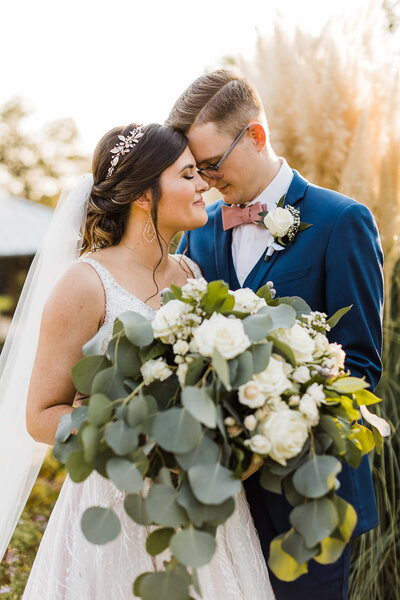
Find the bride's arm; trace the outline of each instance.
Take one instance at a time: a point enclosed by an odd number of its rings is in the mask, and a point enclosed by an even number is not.
[[[76,393],[71,376],[71,367],[82,358],[82,346],[96,334],[104,316],[104,292],[98,276],[90,266],[84,263],[78,263],[71,267],[56,286],[46,303],[42,317],[38,346],[31,377],[27,401],[27,410],[26,414],[27,428],[31,436],[38,441],[53,445],[59,419],[63,415],[72,411],[72,404]]]

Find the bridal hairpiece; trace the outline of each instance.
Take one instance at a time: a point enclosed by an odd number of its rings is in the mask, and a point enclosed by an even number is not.
[[[111,165],[108,170],[106,178],[110,178],[113,173],[117,164],[118,164],[120,157],[130,152],[131,148],[138,143],[139,139],[143,136],[144,125],[138,125],[126,136],[118,135],[119,141],[110,151],[111,154],[114,155],[111,161]]]

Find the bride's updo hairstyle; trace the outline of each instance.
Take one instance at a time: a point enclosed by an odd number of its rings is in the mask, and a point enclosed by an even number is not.
[[[140,133],[125,153],[118,153],[118,163],[112,168],[111,162],[116,155],[111,152],[121,141],[120,135],[129,140],[132,132],[139,127],[135,124],[131,124],[125,127],[116,127],[104,135],[95,149],[92,162],[92,168],[94,183],[88,205],[84,236],[81,253],[95,250],[118,244],[124,234],[132,202],[140,198],[146,190],[151,190],[153,199],[152,214],[154,225],[159,243],[160,239],[157,228],[157,205],[161,195],[160,177],[163,171],[175,162],[187,148],[188,140],[183,134],[171,128],[157,124],[151,124],[140,129]]]

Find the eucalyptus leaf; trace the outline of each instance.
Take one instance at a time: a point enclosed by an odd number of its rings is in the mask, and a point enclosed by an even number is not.
[[[304,540],[303,536],[294,529],[292,528],[285,537],[282,541],[282,549],[296,560],[296,562],[300,565],[308,561],[312,558],[319,553],[319,546],[318,544],[312,548],[307,547]]]
[[[269,340],[273,342],[273,348],[275,352],[284,358],[295,368],[296,366],[296,359],[292,349],[289,345],[279,340],[273,336],[269,336]]]
[[[172,571],[159,572],[147,574],[140,582],[139,589],[140,595],[143,600],[189,600],[189,596],[188,585],[185,580],[180,577]]]
[[[327,324],[332,328],[336,325],[343,316],[351,309],[353,305],[352,305],[345,307],[337,311],[327,320]]]
[[[86,406],[78,406],[72,411],[71,416],[72,425],[74,426],[78,431],[82,423],[86,421],[88,413],[88,407]]]
[[[196,356],[189,364],[185,379],[185,385],[189,386],[194,385],[199,381],[202,376],[204,372],[205,366],[207,365],[207,361],[204,357],[200,356]]]
[[[92,463],[96,455],[99,443],[101,436],[101,432],[96,426],[91,424],[87,424],[83,430],[81,436],[82,443],[83,447],[83,456],[86,463]]]
[[[146,500],[139,494],[126,494],[124,501],[124,508],[127,514],[138,524],[146,526],[150,525],[152,521],[148,513],[146,506]]]
[[[223,384],[227,390],[230,390],[231,388],[229,380],[229,370],[227,361],[217,349],[214,350],[212,357],[212,364],[215,371],[220,380]]]
[[[82,350],[84,356],[97,355],[101,355],[103,352],[103,344],[107,336],[107,334],[104,329],[105,328],[100,328],[96,334],[88,342],[83,345]]]
[[[119,315],[118,319],[122,322],[126,336],[131,343],[140,348],[150,345],[154,339],[152,327],[150,321],[137,312],[132,311],[128,311]]]
[[[220,504],[210,505],[205,504],[198,501],[192,492],[187,482],[183,482],[177,498],[178,504],[185,509],[190,519],[196,527],[201,527],[205,523],[213,525],[217,525],[225,523],[228,518],[233,514],[235,507],[235,500],[231,497]]]
[[[150,345],[151,346],[146,347],[139,351],[139,355],[142,363],[144,363],[149,360],[157,358],[163,356],[169,347],[165,344],[159,340],[157,342]]]
[[[153,397],[148,395],[146,396],[138,395],[140,396],[134,396],[129,402],[127,406],[127,418],[128,424],[132,427],[142,424],[148,417],[150,415],[158,413],[158,406],[156,401]]]
[[[339,559],[343,552],[347,544],[348,543],[333,537],[327,537],[320,541],[320,552],[313,557],[315,561],[321,564],[331,564],[335,562]]]
[[[146,501],[146,507],[148,514],[152,521],[160,525],[171,527],[176,527],[188,524],[188,521],[185,510],[177,503],[178,492],[174,489],[168,486],[161,484],[154,484],[150,489]]]
[[[94,544],[101,545],[109,542],[115,539],[119,534],[121,530],[121,524],[117,515],[110,508],[94,507],[86,509],[82,516],[81,523],[81,528],[87,540]]]
[[[157,415],[154,420],[152,430],[153,436],[160,446],[166,450],[173,452],[187,452],[196,447],[200,440],[201,432],[201,426],[197,420],[193,418],[187,410],[178,408],[172,408]]]
[[[339,519],[337,511],[333,502],[326,498],[319,498],[298,506],[293,509],[289,518],[290,522],[301,535],[304,539],[307,547],[312,548],[333,532],[339,523]]]
[[[265,298],[266,303],[270,302],[273,299],[270,287],[268,285],[264,285],[257,290],[256,295],[261,298]]]
[[[61,463],[65,464],[67,460],[69,455],[74,452],[81,449],[81,446],[77,436],[73,434],[68,440],[62,443],[56,440],[53,447],[53,453],[56,459],[60,461]]]
[[[353,534],[358,519],[357,514],[355,510],[352,505],[339,496],[335,495],[334,500],[333,499],[338,515],[339,521],[338,528],[338,532],[341,538],[345,543],[349,542]]]
[[[308,498],[320,498],[335,488],[336,477],[342,468],[341,463],[338,459],[332,456],[319,456],[315,455],[311,460],[309,460],[299,467],[293,477],[293,485],[298,493]]]
[[[292,307],[296,311],[296,315],[299,316],[305,314],[311,313],[311,308],[301,297],[297,296],[289,296],[287,297],[280,297],[278,301],[282,304],[286,304]]]
[[[378,403],[382,401],[381,398],[378,397],[374,394],[368,390],[364,389],[361,389],[354,393],[358,405],[366,405],[366,406]]]
[[[112,363],[103,355],[99,356],[88,356],[82,359],[72,367],[71,373],[74,384],[77,390],[86,395],[90,395],[93,381],[98,373],[107,368]]]
[[[272,473],[266,464],[261,470],[259,482],[260,484],[265,490],[279,494],[282,494],[282,476],[276,475]]]
[[[290,474],[283,479],[282,484],[284,494],[287,500],[292,506],[296,506],[301,504],[305,502],[305,497],[298,493],[293,484],[293,474]]]
[[[94,425],[100,426],[104,424],[110,420],[112,414],[112,410],[113,406],[110,400],[103,394],[97,393],[90,397],[87,416],[88,421]]]
[[[295,324],[296,320],[296,312],[294,308],[285,303],[282,303],[277,306],[269,306],[261,308],[257,315],[262,314],[271,316],[272,322],[272,329],[271,331],[282,328],[291,328]]]
[[[126,390],[124,384],[124,379],[121,373],[114,367],[110,367],[101,371],[94,377],[90,393],[93,395],[99,393],[107,396],[111,400],[115,400],[126,396]]]
[[[213,465],[217,462],[219,453],[219,447],[207,436],[203,434],[197,446],[188,452],[182,453],[175,452],[176,460],[183,469],[188,470],[193,464],[211,464]]]
[[[302,575],[308,572],[308,567],[306,562],[299,566],[296,560],[289,554],[283,550],[282,545],[284,539],[288,533],[276,537],[270,544],[270,556],[268,562],[269,567],[276,577],[285,582],[292,582]]]
[[[216,408],[215,403],[204,388],[199,388],[188,386],[183,388],[181,395],[181,400],[184,407],[195,419],[209,428],[214,429],[216,426]]]
[[[188,472],[189,480],[191,488],[196,498],[201,502],[207,504],[220,504],[240,491],[241,484],[240,480],[234,478],[231,471],[217,463],[214,465],[195,465],[191,467]]]
[[[107,352],[114,364],[116,364],[119,372],[125,377],[136,377],[140,372],[140,368],[142,364],[137,347],[130,342],[126,336],[120,336],[111,340],[108,347]]]
[[[196,568],[206,564],[211,560],[216,548],[216,542],[214,537],[209,533],[197,530],[193,526],[174,534],[170,543],[171,551],[182,564]]]
[[[213,281],[208,284],[206,293],[201,300],[201,306],[208,316],[210,316],[215,312],[223,312],[230,311],[233,309],[235,302],[234,296],[229,293],[228,285],[223,280],[216,280],[218,281]]]
[[[128,460],[120,458],[112,458],[107,461],[106,468],[107,474],[110,479],[116,486],[116,487],[122,491],[130,493],[136,493],[142,490],[144,483],[142,475],[136,465]]]
[[[155,556],[159,554],[168,548],[172,537],[175,533],[175,529],[167,527],[154,530],[154,531],[149,534],[146,540],[146,549],[147,553],[151,556]]]
[[[369,383],[362,379],[354,377],[348,376],[344,376],[332,382],[329,386],[335,390],[335,391],[341,394],[346,394],[356,392],[364,388],[369,387]]]
[[[254,375],[263,371],[267,368],[272,351],[273,346],[272,342],[266,342],[264,343],[255,344],[249,349],[252,353],[253,357],[253,363]]]
[[[72,421],[71,413],[68,413],[61,416],[59,420],[55,438],[56,442],[62,443],[66,441],[69,437],[71,435],[73,426]]]
[[[244,330],[249,339],[253,343],[259,342],[265,340],[266,336],[274,329],[272,316],[267,313],[263,312],[264,308],[259,311],[254,315],[250,315],[242,320],[243,324]]]
[[[72,481],[76,482],[80,482],[85,480],[89,476],[93,469],[93,466],[84,460],[83,450],[79,450],[73,452],[68,455],[66,462],[66,467]]]
[[[109,447],[117,454],[122,456],[132,452],[137,447],[138,441],[137,433],[132,429],[122,420],[117,420],[107,425],[105,429],[105,439]]]
[[[254,373],[253,357],[251,351],[248,350],[243,353],[237,358],[238,366],[234,380],[231,380],[231,384],[234,389],[238,389],[242,385],[248,382],[252,377]]]
[[[321,415],[319,424],[326,433],[333,441],[336,447],[336,451],[340,454],[344,454],[346,446],[346,442],[345,437],[342,432],[335,419],[328,415]]]

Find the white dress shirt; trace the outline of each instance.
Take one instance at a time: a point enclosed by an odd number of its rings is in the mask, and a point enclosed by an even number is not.
[[[267,248],[268,244],[272,242],[273,238],[270,232],[265,228],[259,225],[250,223],[239,225],[233,228],[232,233],[232,254],[233,262],[240,285],[243,286],[244,281]],[[258,201],[266,205],[268,211],[274,209],[283,195],[287,193],[293,178],[293,172],[287,163],[285,159],[280,157],[281,166],[276,176],[257,198],[248,204],[251,205]]]

